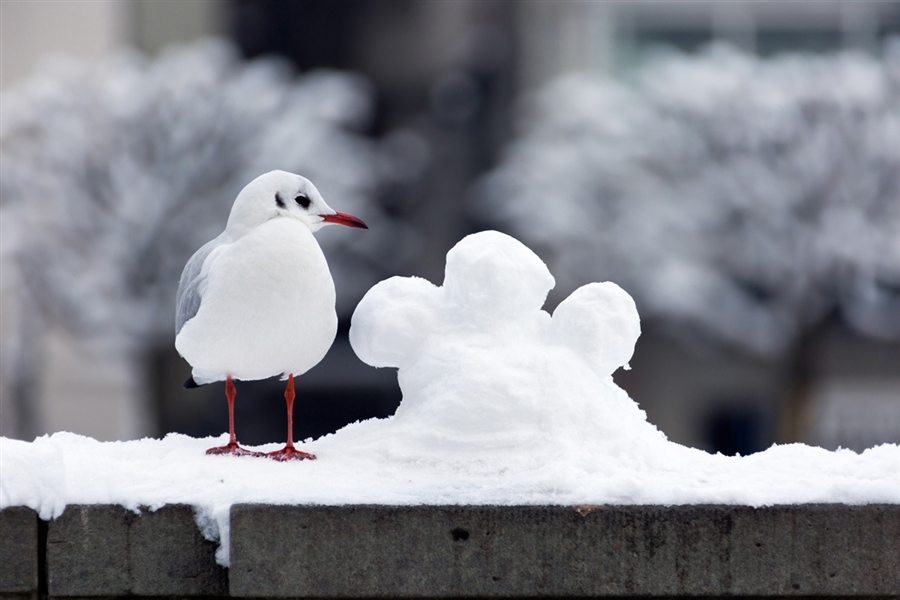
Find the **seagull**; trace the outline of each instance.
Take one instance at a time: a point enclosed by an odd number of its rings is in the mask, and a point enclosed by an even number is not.
[[[319,363],[331,346],[336,335],[335,288],[326,260],[313,234],[323,226],[333,224],[369,229],[359,218],[330,209],[312,182],[300,175],[276,170],[259,176],[243,188],[235,200],[225,228],[219,236],[202,246],[188,261],[181,276],[177,295],[175,348],[192,367],[192,375],[184,384],[187,389],[225,379],[229,413],[230,443],[207,450],[207,454],[268,456],[277,460],[316,459],[315,455],[295,449],[292,438],[292,409],[295,396],[293,379]],[[259,380],[275,376],[288,380],[285,393],[288,421],[287,442],[284,448],[264,455],[237,445],[234,426],[235,380]]]

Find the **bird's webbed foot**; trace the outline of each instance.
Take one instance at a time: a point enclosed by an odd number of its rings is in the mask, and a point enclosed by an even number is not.
[[[231,442],[224,446],[210,448],[206,452],[207,455],[221,455],[244,456],[250,456],[259,457],[266,456],[265,453],[253,451],[239,446],[236,442]]]
[[[297,460],[316,460],[316,455],[298,450],[291,445],[287,445],[280,450],[271,452],[266,454],[269,458],[280,461]]]

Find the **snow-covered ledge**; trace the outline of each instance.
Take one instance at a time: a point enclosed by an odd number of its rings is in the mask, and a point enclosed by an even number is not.
[[[206,450],[227,441],[170,434],[163,438],[105,443],[62,431],[27,442],[0,437],[0,504],[2,511],[3,595],[60,597],[402,597],[801,596],[900,597],[900,445],[884,444],[859,453],[790,443],[746,457],[715,455],[669,442],[611,377],[630,360],[640,331],[637,308],[628,294],[613,283],[591,283],[579,288],[549,313],[541,308],[555,280],[541,260],[516,240],[494,231],[466,237],[448,253],[446,276],[441,287],[420,279],[395,277],[373,286],[354,311],[349,338],[358,357],[374,367],[397,368],[403,400],[393,417],[355,423],[300,446],[319,460],[284,463],[258,457],[208,456]],[[281,444],[254,447],[264,453]]]
[[[3,598],[152,596],[301,598],[426,597],[804,597],[897,598],[900,592],[900,505],[866,505],[816,504],[767,507],[717,506],[288,506],[243,504],[231,507],[231,568],[225,569],[215,563],[215,545],[200,536],[191,506],[172,505],[140,514],[112,505],[69,506],[60,517],[42,527],[31,509],[13,508],[0,511],[0,594]]]

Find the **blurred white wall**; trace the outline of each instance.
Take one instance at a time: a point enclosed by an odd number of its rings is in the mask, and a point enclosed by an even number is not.
[[[516,87],[521,91],[530,90],[563,73],[573,71],[608,74],[617,60],[615,43],[617,38],[616,27],[621,28],[623,23],[617,16],[616,4],[599,2],[559,2],[555,0],[538,0],[517,4],[516,25],[518,31]]]
[[[56,54],[61,54],[91,60],[102,58],[115,48],[130,41],[129,8],[125,1],[41,0],[3,0],[0,4],[0,89],[4,89],[29,75],[41,60]]]
[[[153,55],[170,44],[188,43],[204,36],[226,34],[231,24],[231,3],[224,0],[133,0],[129,3],[133,32],[132,44]]]

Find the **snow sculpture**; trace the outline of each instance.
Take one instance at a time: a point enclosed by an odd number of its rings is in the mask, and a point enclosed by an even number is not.
[[[519,457],[533,462],[544,451],[574,443],[590,454],[616,452],[642,438],[665,439],[646,419],[643,411],[613,382],[611,374],[628,363],[640,332],[639,317],[633,299],[615,283],[592,283],[581,287],[559,305],[552,316],[540,308],[556,281],[540,258],[514,238],[492,230],[467,236],[448,253],[444,283],[440,288],[420,278],[394,277],[375,285],[363,298],[353,316],[349,339],[359,358],[375,367],[396,367],[404,399],[394,418],[384,425],[405,429],[392,440],[419,454],[436,456],[451,447],[460,457],[500,457],[506,463],[517,461],[506,450],[522,451]]]

